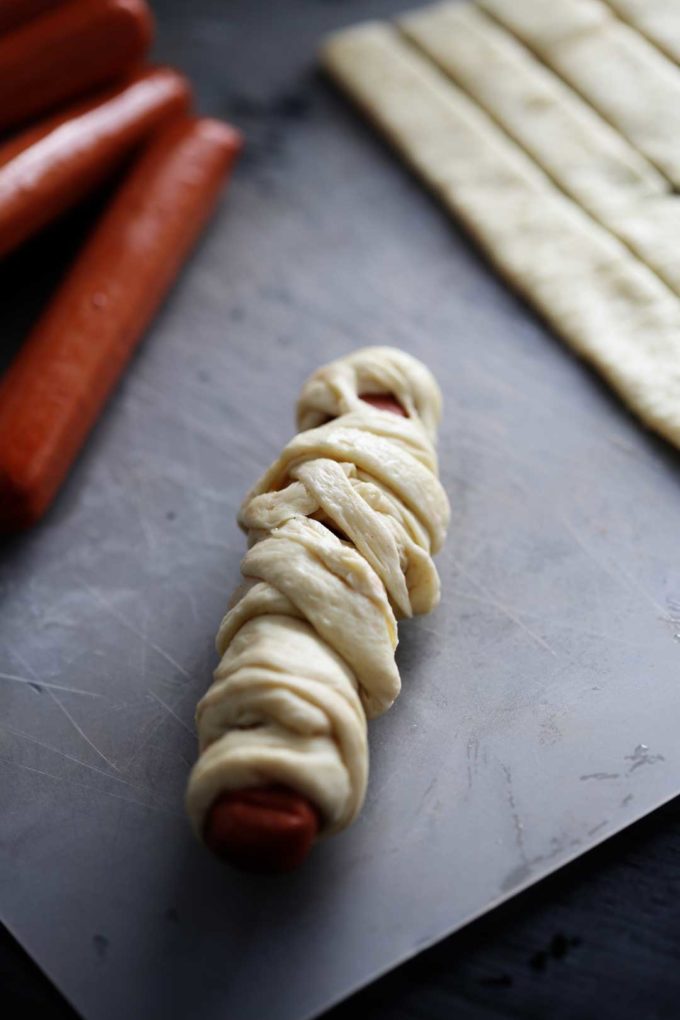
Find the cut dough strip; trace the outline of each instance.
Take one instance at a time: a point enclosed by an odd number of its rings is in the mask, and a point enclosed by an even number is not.
[[[336,34],[327,42],[323,55],[324,66],[381,130],[451,212],[459,217],[510,281],[574,349],[598,368],[626,402],[646,423],[680,447],[680,303],[667,287],[619,242],[558,191],[542,171],[477,106],[386,24],[371,23]]]
[[[575,200],[597,215],[617,205],[636,203],[651,196],[669,193],[670,186],[666,179],[568,86],[510,34],[475,5],[448,2],[425,7],[403,17],[398,24],[407,37],[432,59],[503,126]]]
[[[680,200],[671,191],[669,182],[571,89],[510,34],[472,4],[444,3],[421,9],[402,18],[398,25],[410,40],[471,96],[546,170],[559,187],[620,238],[680,296],[680,261],[676,255],[680,230]]]
[[[622,20],[626,21],[667,54],[673,60],[680,63],[680,0],[605,0],[608,4]]]
[[[516,35],[586,99],[642,153],[663,172],[676,187],[680,187],[680,77],[674,64],[642,36],[614,15],[611,10],[597,0],[478,0],[479,5]]]

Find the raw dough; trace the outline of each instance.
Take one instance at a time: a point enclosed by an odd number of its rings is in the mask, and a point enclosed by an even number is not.
[[[680,63],[680,0],[605,0],[619,16],[641,32],[675,61]]]
[[[480,6],[519,37],[586,99],[642,153],[660,169],[676,187],[680,186],[680,78],[676,66],[642,36],[616,17],[608,7],[595,0],[479,0]]]
[[[396,30],[382,23],[371,23],[336,34],[327,42],[323,56],[326,68],[383,132],[453,214],[468,227],[500,270],[574,349],[594,364],[642,420],[680,447],[680,302],[658,277],[552,184],[548,177],[475,104],[400,37]]]
[[[241,565],[245,581],[220,627],[216,643],[221,659],[212,685],[196,710],[201,755],[190,776],[187,804],[195,829],[200,833],[212,802],[223,791],[280,781],[305,794],[321,810],[325,835],[347,826],[362,807],[368,772],[366,720],[388,709],[400,691],[400,677],[393,658],[397,642],[396,618],[429,611],[439,600],[439,580],[430,555],[442,545],[449,517],[448,499],[438,481],[434,439],[442,402],[437,385],[427,368],[402,351],[375,347],[362,349],[317,371],[304,385],[297,410],[299,432],[248,495],[238,515],[251,546]],[[407,419],[374,408],[359,397],[371,393],[392,393],[408,413]]]
[[[424,8],[406,16],[398,22],[403,32],[472,97],[546,170],[559,187],[632,248],[631,249],[680,295],[680,261],[676,255],[680,230],[680,203],[667,180],[574,92],[511,35],[472,4],[446,3]]]
[[[500,123],[575,200],[597,216],[613,207],[636,203],[649,197],[670,192],[669,182],[614,129],[526,48],[476,6],[455,2],[425,7],[401,18],[398,25],[412,41]]]

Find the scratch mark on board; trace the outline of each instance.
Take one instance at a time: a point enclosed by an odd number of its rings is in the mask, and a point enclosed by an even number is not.
[[[472,736],[467,740],[466,751],[467,775],[468,790],[472,788],[474,772],[476,771],[479,749],[479,744],[476,737]]]
[[[149,696],[162,706],[165,711],[194,739],[196,735],[192,729],[182,720],[172,708],[153,691],[149,691]]]
[[[608,642],[617,647],[627,647],[633,649],[647,649],[645,643],[629,640],[623,636],[609,634],[601,630],[580,626],[571,621],[567,622],[556,616],[550,620],[551,628],[598,639]],[[447,588],[449,595],[458,597],[484,605],[495,605],[481,595],[470,592],[454,585]],[[515,609],[514,612],[518,618],[527,621],[533,621],[544,622],[545,617],[525,610],[519,611]]]
[[[16,729],[4,723],[0,723],[0,728],[22,739],[30,742],[63,758],[79,766],[94,772],[114,781],[130,787],[133,785],[119,775],[113,775],[108,771],[95,766],[65,752],[37,738],[22,731]]]
[[[197,610],[196,599],[191,591],[188,590],[183,592],[189,604],[194,621],[196,624],[200,624],[201,620]]]
[[[81,583],[107,612],[123,626],[141,640],[146,642],[148,646],[183,675],[186,679],[192,680],[191,674],[166,651],[147,637],[105,599],[100,592],[90,586],[81,575]]]
[[[629,576],[620,565],[613,565],[600,555],[592,550],[569,520],[562,514],[558,512],[558,518],[576,543],[590,560],[602,569],[611,579],[629,589],[648,603],[663,620],[668,620],[668,613],[641,584]]]
[[[46,682],[39,679],[32,680],[21,676],[4,673],[0,673],[0,679],[25,685],[39,691],[43,689],[50,691],[56,690],[66,693],[87,696],[95,698],[99,698],[103,696],[98,693]]]
[[[69,711],[52,691],[48,691],[49,695],[81,737],[104,762],[115,772],[119,771],[117,767],[96,745],[84,731]]]
[[[140,389],[143,395],[145,389],[156,404],[169,413],[172,420],[182,428],[219,453],[221,459],[226,456],[226,445],[215,437],[220,434],[216,426],[201,420],[181,406],[173,399],[171,394],[161,391],[147,379],[137,374],[132,382],[130,391],[135,397]],[[251,415],[248,419],[247,435],[259,435],[267,444],[271,444],[271,434],[260,425],[261,416]],[[234,443],[229,448],[229,458],[238,457],[244,464],[249,457],[249,451],[241,444]],[[136,418],[136,406],[128,403],[126,413],[132,412],[132,417]],[[181,481],[182,486],[186,486],[186,476]],[[224,502],[223,495],[220,501]]]
[[[111,798],[142,807],[148,810],[171,815],[177,818],[183,818],[183,814],[161,805],[157,801],[151,802],[144,802],[109,791],[65,776],[61,776],[18,762],[0,756],[0,762],[15,768],[41,775],[59,782],[77,786]]]
[[[149,518],[145,512],[146,506],[140,506],[138,500],[133,496],[132,507],[139,521],[141,529],[149,555],[153,559],[157,549],[157,537]],[[136,487],[129,487],[133,492]]]
[[[200,495],[201,485],[203,481],[201,474],[201,459],[195,439],[195,434],[192,429],[186,427],[184,420],[180,419],[184,428],[184,433],[189,449],[189,462],[192,466],[192,473],[194,477],[194,482],[190,489],[195,495],[192,504],[195,509],[201,532],[202,544],[207,543],[210,539],[210,531],[204,502]]]
[[[473,577],[463,566],[457,558],[453,559],[454,564],[461,574],[465,577],[480,591],[485,595],[488,600],[490,605],[494,607],[505,616],[533,640],[537,644],[556,658],[558,657],[557,652],[540,635],[535,632],[518,616],[511,610],[501,602],[480,582]]]

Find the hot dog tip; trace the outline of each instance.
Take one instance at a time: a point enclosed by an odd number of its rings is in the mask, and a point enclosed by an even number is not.
[[[320,823],[318,812],[312,803],[300,793],[282,785],[272,785],[223,793],[214,803],[208,814],[203,835],[205,843],[212,852],[239,869],[262,873],[280,873],[293,870],[301,865],[307,857],[318,834]]]

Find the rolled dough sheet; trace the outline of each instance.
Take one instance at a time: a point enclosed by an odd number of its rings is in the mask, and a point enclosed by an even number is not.
[[[626,21],[638,30],[676,62],[680,63],[680,2],[676,0],[605,0],[620,18]]]
[[[589,102],[637,148],[663,172],[675,186],[680,186],[680,79],[676,66],[645,38],[614,15],[611,10],[597,0],[492,0],[478,0],[480,6],[515,34]]]
[[[421,9],[399,20],[400,30],[497,121],[548,173],[559,187],[620,238],[680,296],[680,261],[676,255],[680,232],[680,204],[668,181],[587,103],[533,56],[530,51],[477,7],[471,4],[443,3]]]
[[[554,186],[548,177],[471,100],[401,38],[396,29],[384,23],[371,23],[339,33],[328,40],[323,53],[324,66],[380,129],[453,214],[461,220],[516,289],[524,295],[572,348],[598,368],[626,403],[650,426],[680,447],[680,302],[655,274]]]

